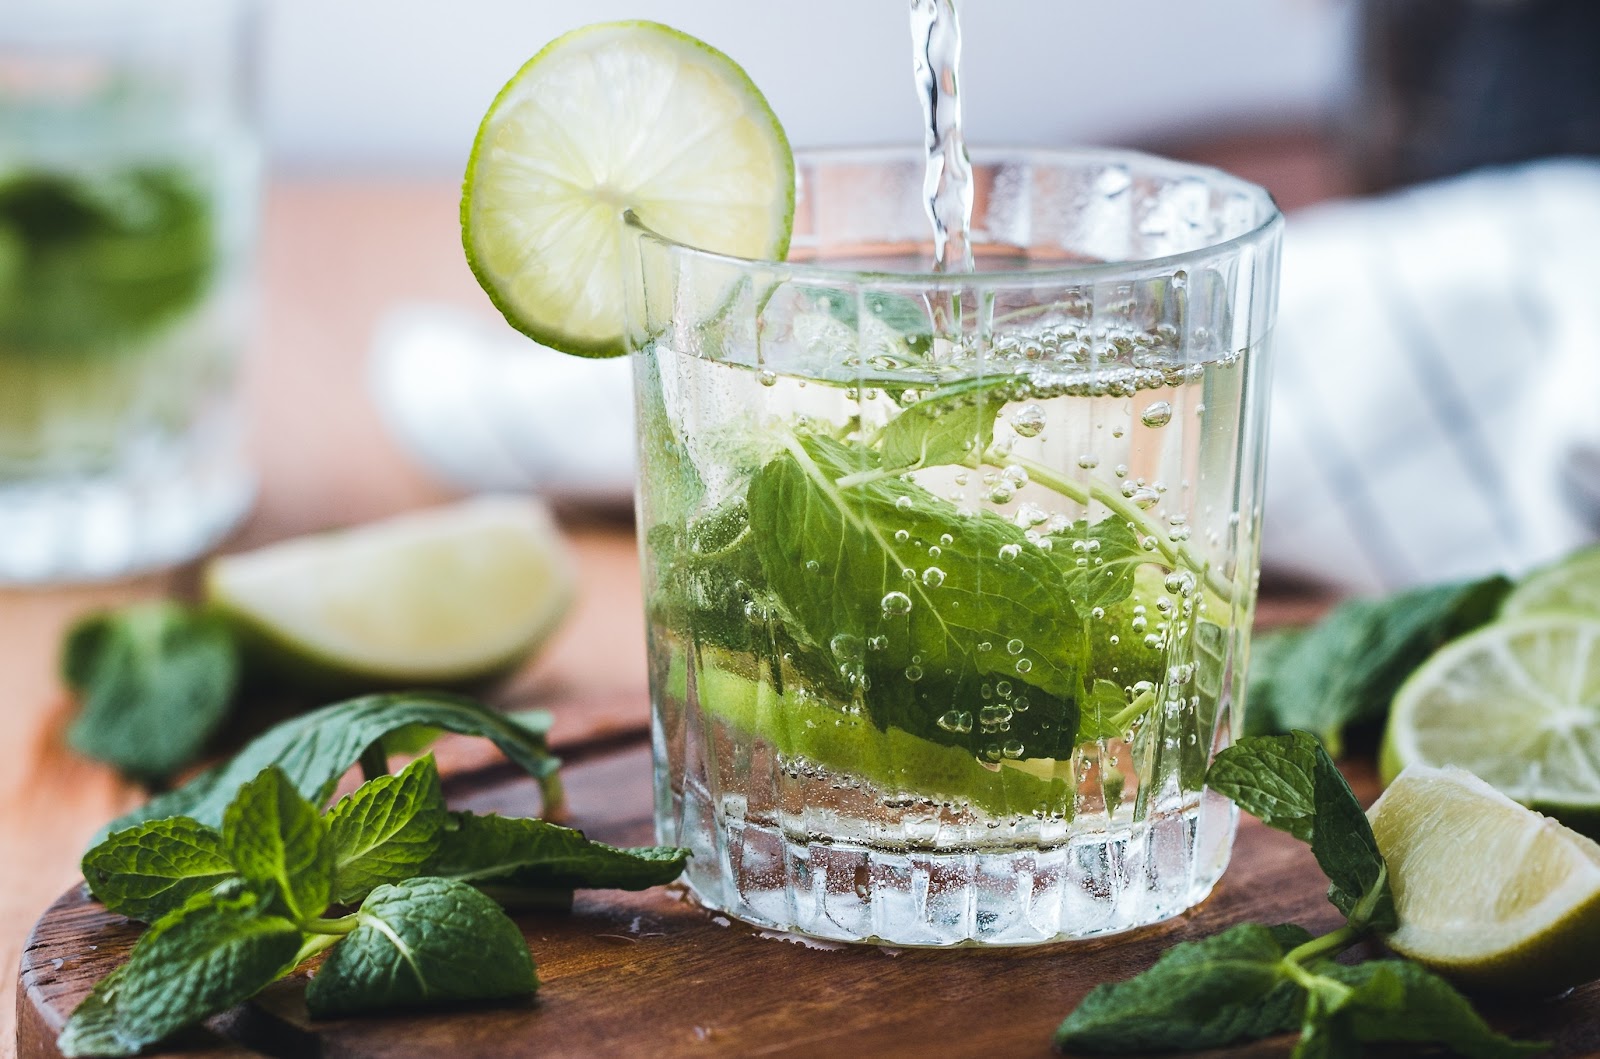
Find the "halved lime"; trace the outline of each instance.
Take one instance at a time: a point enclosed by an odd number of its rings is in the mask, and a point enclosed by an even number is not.
[[[848,712],[792,686],[779,692],[769,681],[741,673],[740,659],[702,645],[694,671],[697,700],[702,710],[735,729],[763,740],[784,756],[800,758],[845,780],[865,780],[890,791],[966,803],[995,815],[1041,812],[1072,814],[1075,791],[1071,762],[1040,759],[1006,760],[989,766],[977,760],[969,750],[934,743],[894,727],[881,731],[864,715]],[[685,652],[675,650],[664,691],[680,698],[687,694],[689,669]]]
[[[470,684],[505,672],[527,657],[554,631],[573,598],[575,571],[559,533],[542,506],[524,498],[483,498],[342,531],[305,537],[214,560],[206,574],[208,599],[245,632],[257,655],[295,682],[322,689],[374,690],[397,686]]]
[[[1518,802],[1545,810],[1588,832],[1600,818],[1600,620],[1557,613],[1493,623],[1444,647],[1423,664],[1397,692],[1390,714],[1380,762],[1386,780],[1410,765],[1458,766],[1469,770]]]
[[[1555,563],[1538,569],[1521,580],[1503,602],[1500,613],[1504,618],[1546,613],[1576,613],[1600,619],[1600,546],[1578,551]]]
[[[1518,804],[1466,771],[1412,766],[1399,776],[1369,811],[1377,843],[1388,867],[1400,927],[1386,939],[1393,949],[1471,986],[1519,992],[1552,992],[1600,977],[1600,844]]]
[[[694,247],[744,258],[781,259],[788,249],[794,206],[794,162],[785,134],[767,103],[742,69],[714,47],[653,22],[615,22],[585,27],[558,38],[530,60],[499,93],[480,126],[466,171],[461,208],[463,242],[469,264],[481,285],[513,326],[541,343],[581,356],[610,356],[624,353],[624,295],[638,265],[631,262],[624,212],[630,210],[652,231]]]

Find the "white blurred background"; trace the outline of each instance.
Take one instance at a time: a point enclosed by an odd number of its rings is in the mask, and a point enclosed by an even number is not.
[[[296,172],[459,173],[481,114],[500,86],[541,45],[571,28],[601,20],[646,17],[669,23],[724,50],[753,75],[798,147],[920,140],[920,118],[911,81],[905,0],[807,0],[793,6],[754,0],[262,0],[261,113],[274,166]],[[1085,0],[969,0],[961,5],[964,40],[962,96],[971,136],[976,143],[1022,145],[1133,144],[1204,139],[1252,126],[1315,123],[1337,108],[1354,73],[1351,0],[1154,0],[1108,3]]]

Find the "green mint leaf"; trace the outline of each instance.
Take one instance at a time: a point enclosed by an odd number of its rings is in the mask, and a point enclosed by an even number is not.
[[[1548,1049],[1548,1044],[1515,1040],[1493,1031],[1450,983],[1420,965],[1408,961],[1384,959],[1346,966],[1329,961],[1314,970],[1354,990],[1339,1011],[1354,1038],[1362,1043],[1438,1044],[1468,1059],[1517,1059]]]
[[[357,915],[358,928],[334,946],[306,991],[306,1004],[313,1017],[506,998],[531,994],[537,987],[533,962],[520,930],[494,902],[464,882],[446,879],[420,878],[378,887],[368,896]]]
[[[1335,755],[1340,754],[1345,728],[1381,721],[1401,683],[1441,645],[1493,619],[1511,584],[1499,575],[1489,578],[1409,590],[1383,599],[1346,601],[1310,630],[1265,642],[1266,650],[1253,653],[1248,696],[1251,732],[1302,729],[1315,733]]]
[[[446,807],[435,762],[430,755],[416,760],[397,775],[377,777],[336,803],[326,819],[334,860],[333,902],[341,904],[357,903],[380,884],[398,882],[422,873],[419,868],[435,855],[446,816]]]
[[[1011,522],[990,513],[962,514],[954,505],[897,476],[877,477],[880,466],[873,450],[818,435],[803,435],[753,475],[747,498],[753,541],[766,582],[810,643],[828,646],[836,672],[846,674],[877,728],[897,727],[933,742],[986,752],[995,738],[979,724],[940,724],[941,717],[975,710],[973,704],[997,695],[1000,680],[1005,680],[1028,709],[1013,708],[1009,738],[1021,743],[1026,757],[1068,757],[1076,743],[1079,691],[1085,647],[1082,622],[1069,605],[1055,561]],[[868,478],[846,488],[838,481],[856,473]],[[936,561],[926,551],[933,544],[942,548]]]
[[[671,847],[617,848],[590,840],[582,832],[537,819],[452,813],[441,833],[437,852],[425,868],[426,875],[543,890],[567,890],[581,888],[605,888],[640,890],[670,882],[681,874],[690,851]]]
[[[230,761],[199,776],[179,788],[152,798],[145,806],[114,821],[110,828],[120,829],[148,819],[185,815],[212,826],[220,825],[224,811],[238,789],[269,765],[279,766],[300,794],[318,805],[327,803],[339,778],[359,760],[364,751],[390,733],[417,724],[434,726],[448,731],[490,739],[516,764],[541,781],[554,776],[560,761],[549,753],[545,734],[503,716],[468,698],[442,693],[410,692],[366,696],[335,704],[279,724],[246,746]]]
[[[112,912],[145,922],[152,922],[186,903],[193,896],[236,874],[218,832],[184,816],[143,823],[111,835],[86,853],[82,862],[83,875],[93,896]]]
[[[73,1012],[56,1040],[56,1047],[66,1059],[81,1057],[111,1057],[136,1055],[141,1047],[138,1043],[125,1041],[118,1037],[116,1030],[116,1004],[125,968],[119,968],[100,980]]]
[[[929,312],[922,300],[910,296],[881,291],[870,291],[860,296],[868,314],[891,332],[898,334],[909,354],[922,355],[932,346],[932,326]],[[823,290],[816,293],[816,302],[833,317],[853,330],[859,330],[860,314],[856,293],[842,290]]]
[[[1284,736],[1245,737],[1216,756],[1206,777],[1206,784],[1269,826],[1289,833],[1304,842],[1311,842],[1316,814],[1316,740],[1305,733],[1294,733]]]
[[[68,733],[69,745],[82,754],[112,764],[127,775],[146,780],[162,779],[195,759],[227,716],[238,680],[237,647],[226,626],[218,618],[164,601],[138,604],[82,619],[69,633],[63,649],[62,672],[79,697],[81,710]]]
[[[1280,962],[1287,951],[1312,937],[1299,927],[1241,924],[1214,936],[1173,946],[1149,970],[1125,982],[1102,984],[1092,990],[1056,1031],[1055,1044],[1062,1050],[1096,1052],[1138,1052],[1168,1049],[1201,1049],[1256,1039],[1293,1028],[1301,1022],[1303,992],[1284,976]]]
[[[1291,1059],[1360,1059],[1363,1053],[1360,1043],[1351,1030],[1346,1020],[1332,1015],[1319,1015],[1309,1015],[1302,1025],[1300,1037],[1291,1053]]]
[[[1015,380],[1008,376],[963,381],[933,390],[899,414],[884,427],[880,440],[882,466],[887,468],[904,469],[964,463],[983,454],[992,445],[996,419]]]
[[[81,356],[116,352],[171,320],[202,297],[214,270],[217,248],[209,198],[189,173],[178,167],[137,166],[85,176],[15,168],[0,184],[0,355]]]
[[[280,768],[271,765],[242,787],[223,815],[222,840],[231,861],[246,881],[274,885],[292,916],[302,921],[320,916],[329,904],[334,872],[334,847],[328,840],[328,829],[316,806],[301,796]]]
[[[62,1033],[62,1051],[69,1055],[132,1055],[184,1028],[246,1000],[290,968],[299,951],[303,935],[293,922],[270,913],[267,902],[250,890],[238,886],[230,892],[205,892],[157,922],[135,945],[127,964],[98,985],[73,1015]]]
[[[1100,739],[1120,739],[1127,725],[1117,725],[1116,720],[1130,705],[1127,694],[1119,683],[1097,678],[1091,687],[1080,721],[1078,737],[1079,742]]]
[[[1063,573],[1069,598],[1083,616],[1087,616],[1092,609],[1110,607],[1127,599],[1133,592],[1138,568],[1151,560],[1151,554],[1140,546],[1138,537],[1126,521],[1113,516],[1092,524],[1080,519],[1050,538],[1052,543],[1051,553]],[[1079,559],[1088,560],[1086,565],[1078,566]]]
[[[1383,933],[1395,929],[1397,921],[1385,863],[1378,849],[1368,818],[1336,765],[1320,745],[1315,747],[1315,815],[1311,846],[1318,863],[1331,884],[1328,898],[1357,928],[1371,927]]]
[[[1277,716],[1280,684],[1293,684],[1300,675],[1291,672],[1286,664],[1310,630],[1303,628],[1282,628],[1253,634],[1249,649],[1249,678],[1242,732],[1249,736],[1285,734],[1291,729],[1283,728]]]

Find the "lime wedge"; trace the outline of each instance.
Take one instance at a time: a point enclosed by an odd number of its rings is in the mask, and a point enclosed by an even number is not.
[[[1559,613],[1493,623],[1444,647],[1419,668],[1397,692],[1390,714],[1379,766],[1386,780],[1411,765],[1464,767],[1518,802],[1542,809],[1587,832],[1600,820],[1600,620]]]
[[[1511,617],[1548,613],[1576,613],[1600,619],[1600,547],[1593,547],[1576,552],[1557,562],[1533,572],[1519,582],[1502,604],[1501,617]]]
[[[560,535],[542,506],[526,499],[483,498],[342,531],[300,538],[213,561],[205,575],[208,598],[244,632],[253,654],[295,683],[322,690],[366,691],[398,686],[471,684],[505,672],[527,657],[553,632],[573,599],[574,570]]]
[[[530,60],[499,93],[480,126],[466,171],[461,208],[464,247],[469,264],[486,292],[514,327],[543,344],[580,356],[610,356],[624,353],[624,294],[638,265],[631,262],[624,211],[630,210],[650,229],[670,239],[724,255],[780,260],[787,251],[794,208],[794,162],[785,134],[767,103],[742,69],[721,52],[673,29],[651,22],[613,22],[585,27],[558,38]]]
[[[1386,940],[1392,948],[1470,986],[1519,992],[1552,992],[1600,977],[1600,844],[1518,804],[1464,770],[1412,766],[1396,779],[1369,812],[1378,846],[1389,869],[1400,927]]]
[[[781,755],[803,759],[846,780],[861,779],[890,790],[969,804],[995,815],[1041,812],[1072,814],[1076,790],[1071,763],[1042,759],[1009,760],[988,767],[962,748],[937,744],[893,727],[881,731],[860,714],[851,714],[790,686],[780,693],[767,681],[742,674],[736,659],[702,645],[694,674],[699,707],[725,724],[767,742]],[[666,693],[681,697],[687,693],[688,662],[685,652],[675,650],[666,682]]]

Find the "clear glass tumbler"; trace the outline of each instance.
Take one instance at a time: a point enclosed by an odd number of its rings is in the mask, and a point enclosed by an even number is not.
[[[242,456],[234,374],[248,323],[247,281],[257,213],[258,151],[246,114],[248,4],[240,0],[13,0],[0,22],[0,584],[113,577],[192,558],[220,537],[245,512],[253,489]]]
[[[1026,944],[1120,932],[1175,915],[1206,897],[1228,861],[1237,812],[1202,784],[1210,758],[1231,740],[1241,703],[1256,580],[1270,334],[1275,305],[1281,218],[1266,192],[1219,172],[1123,152],[976,154],[975,274],[933,274],[920,153],[874,150],[801,156],[794,244],[786,263],[734,260],[673,243],[637,226],[638,274],[629,309],[642,459],[639,502],[652,692],[657,827],[661,841],[693,849],[686,879],[703,904],[770,928],[841,940],[925,946]]]

